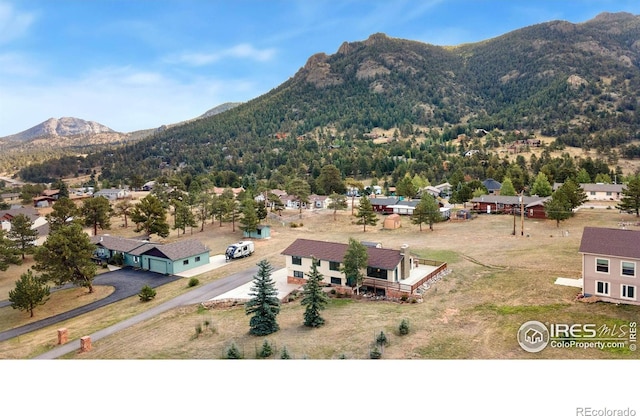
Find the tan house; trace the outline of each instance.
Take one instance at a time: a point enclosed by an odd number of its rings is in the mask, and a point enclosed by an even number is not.
[[[417,294],[420,287],[426,282],[446,270],[447,264],[443,263],[420,259],[411,255],[407,247],[403,246],[400,250],[389,249],[367,246],[368,258],[368,265],[362,289],[381,295],[392,297]],[[312,266],[312,259],[316,259],[318,272],[323,275],[325,284],[343,289],[351,290],[347,284],[346,277],[342,271],[344,257],[349,244],[303,239],[297,239],[281,253],[286,257],[287,281],[293,284],[304,284]]]
[[[592,183],[591,183],[581,183],[580,186],[585,193],[589,201],[620,201],[623,193],[626,188],[625,184]],[[553,188],[554,191],[560,187],[563,183],[554,183]]]
[[[591,227],[585,227],[582,237],[579,251],[582,255],[583,296],[596,296],[603,301],[636,305],[640,305],[637,291],[639,278],[638,267],[640,263],[640,231],[620,229]]]

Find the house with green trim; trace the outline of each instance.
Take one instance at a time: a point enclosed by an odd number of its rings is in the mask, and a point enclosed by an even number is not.
[[[167,275],[180,273],[209,263],[209,249],[199,241],[190,239],[166,244],[154,243],[144,240],[129,239],[104,235],[91,237],[92,242],[96,245],[94,260],[101,263],[112,262],[117,258],[121,258],[123,267],[132,267]]]

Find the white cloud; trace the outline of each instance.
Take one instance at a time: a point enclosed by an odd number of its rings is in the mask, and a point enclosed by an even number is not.
[[[209,65],[227,58],[244,59],[248,59],[260,62],[270,61],[275,56],[276,50],[272,48],[264,49],[258,49],[249,44],[245,43],[218,51],[210,52],[185,52],[176,56],[167,57],[166,62],[177,64],[184,64],[195,67]]]
[[[256,84],[242,79],[220,79],[202,76],[183,81],[169,77],[159,72],[146,71],[131,67],[110,67],[94,71],[74,79],[54,79],[37,83],[33,81],[18,84],[0,79],[0,97],[11,97],[10,101],[0,99],[0,137],[14,134],[27,129],[51,117],[76,117],[101,123],[117,131],[126,132],[157,127],[191,119],[224,102],[246,101],[259,95]]]
[[[15,39],[22,37],[28,30],[35,20],[35,14],[33,13],[22,12],[15,9],[12,4],[5,2],[0,2],[0,44],[5,44],[10,42]]]

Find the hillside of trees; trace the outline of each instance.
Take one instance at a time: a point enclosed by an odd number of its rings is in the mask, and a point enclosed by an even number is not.
[[[523,182],[543,168],[551,181],[560,182],[584,167],[593,180],[599,174],[617,175],[615,164],[618,158],[638,158],[640,70],[640,17],[625,13],[603,14],[583,24],[555,21],[523,28],[483,42],[447,48],[375,34],[362,42],[344,43],[334,55],[318,54],[310,57],[306,65],[286,82],[262,96],[217,115],[160,131],[145,140],[81,157],[67,156],[22,168],[19,176],[29,182],[51,182],[83,172],[99,171],[99,180],[112,185],[130,184],[133,177],[149,180],[178,174],[188,183],[192,178],[207,176],[217,186],[239,186],[250,180],[260,180],[272,187],[284,187],[291,178],[303,178],[317,191],[316,181],[324,165],[335,165],[345,178],[379,178],[393,185],[406,176],[420,175],[432,183],[491,177],[500,181],[510,170],[522,169]],[[530,162],[521,157],[508,159],[490,151],[539,134],[556,138],[541,155]],[[597,150],[602,159],[551,158],[550,151],[570,147]],[[369,133],[379,130],[386,130],[389,140],[375,141]],[[468,149],[480,150],[474,157],[463,156]]]

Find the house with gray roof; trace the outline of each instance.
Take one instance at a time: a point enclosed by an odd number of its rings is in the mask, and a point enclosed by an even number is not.
[[[368,259],[366,274],[362,287],[366,290],[392,297],[415,294],[420,286],[429,279],[446,269],[446,263],[429,262],[412,255],[405,245],[399,250],[382,248],[366,244]],[[325,284],[344,289],[352,286],[342,270],[344,258],[349,244],[305,239],[297,239],[281,253],[285,258],[287,271],[288,283],[297,284],[304,284],[312,266],[312,261],[316,262],[318,272],[323,275]]]
[[[196,267],[209,264],[209,249],[199,241],[190,239],[166,244],[153,243],[146,240],[129,239],[104,235],[100,236],[94,236],[90,239],[96,245],[95,260],[101,262],[110,262],[117,256],[122,258],[123,266],[137,268],[163,274],[177,274]]]
[[[584,227],[579,252],[582,256],[583,296],[596,296],[602,301],[635,305],[640,305],[638,294],[638,267],[640,263],[640,231],[635,230],[593,227]]]

